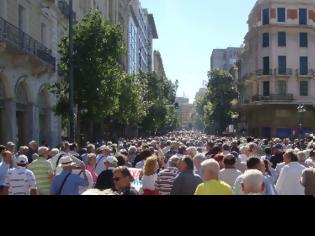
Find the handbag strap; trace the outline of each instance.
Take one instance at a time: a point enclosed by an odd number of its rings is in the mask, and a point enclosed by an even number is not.
[[[57,193],[57,195],[60,195],[63,189],[65,183],[68,177],[69,177],[71,173],[72,172],[68,173],[66,177],[64,179]]]

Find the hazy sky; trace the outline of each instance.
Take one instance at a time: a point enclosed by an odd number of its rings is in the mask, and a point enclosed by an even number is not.
[[[142,7],[147,8],[154,16],[157,28],[159,39],[154,41],[154,48],[160,51],[161,53],[167,77],[173,81],[179,79],[179,85],[178,96],[187,96],[192,104],[196,93],[202,86],[203,80],[207,80],[207,73],[210,69],[210,56],[214,48],[225,48],[231,46],[240,46],[247,31],[247,22],[248,16],[256,1],[257,0],[221,0],[217,1],[211,0],[141,0]]]

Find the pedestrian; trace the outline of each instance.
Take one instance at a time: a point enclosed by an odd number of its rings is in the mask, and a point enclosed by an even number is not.
[[[194,168],[193,161],[190,157],[185,157],[184,155],[184,157],[180,159],[178,167],[180,174],[175,178],[171,192],[171,195],[194,195],[195,191],[197,187],[202,181],[201,177],[197,175],[193,172]]]
[[[32,163],[28,165],[28,169],[32,171],[34,173],[37,185],[37,191],[38,195],[49,195],[51,186],[51,184],[53,177],[53,170],[50,162],[47,160],[49,155],[49,150],[47,147],[43,146],[38,148],[38,155],[39,155],[38,159],[33,161]]]
[[[304,170],[302,174],[301,183],[305,188],[305,195],[311,196],[315,197],[315,166],[308,168]]]
[[[205,161],[201,164],[202,170],[203,183],[199,184],[197,188],[196,187],[195,195],[232,195],[232,190],[231,186],[224,182],[220,180],[219,179],[219,175],[220,167],[218,162],[213,159],[210,159]]]
[[[114,189],[113,175],[113,171],[118,165],[118,160],[113,156],[108,156],[104,161],[104,163],[103,163],[105,167],[103,172],[99,175],[96,181],[95,188],[99,189],[100,190],[111,189],[109,188]]]
[[[173,184],[176,177],[179,174],[178,169],[178,165],[180,158],[176,156],[169,158],[167,165],[165,170],[160,171],[157,177],[155,184],[156,195],[170,195]]]
[[[3,160],[3,155],[2,155],[5,150],[6,150],[5,146],[1,145],[0,146],[0,162],[4,161]]]
[[[33,141],[29,142],[27,153],[27,158],[28,156],[29,163],[32,163],[33,160],[32,157],[33,154],[38,152],[38,146],[36,141],[32,140]]]
[[[309,167],[313,167],[315,164],[315,149],[312,149],[309,154],[309,158],[308,159],[307,158],[305,162],[308,166]]]
[[[110,155],[110,151],[111,151],[109,147],[104,145],[99,148],[100,154],[98,154],[96,158],[95,171],[97,175],[100,175],[105,169],[104,162],[106,158]]]
[[[304,151],[300,151],[298,150],[297,152],[298,162],[305,167],[308,168],[308,165],[305,163],[306,159],[306,155]]]
[[[53,169],[54,173],[54,175],[59,175],[62,171],[61,165],[59,165],[60,163],[61,158],[70,154],[68,154],[70,151],[70,143],[66,141],[65,141],[62,143],[61,150],[58,154],[54,156],[50,159],[49,160]]]
[[[195,155],[193,159],[194,166],[194,170],[195,174],[199,175],[200,177],[201,175],[201,163],[206,160],[206,156],[204,154],[200,153],[196,155]]]
[[[307,168],[298,163],[298,158],[293,149],[288,149],[284,155],[284,160],[286,164],[282,169],[279,176],[278,180],[276,184],[276,189],[280,196],[281,195],[304,195],[305,191],[304,186],[301,185],[300,180],[302,176],[303,170]]]
[[[276,168],[277,164],[282,163],[283,161],[283,155],[282,148],[283,148],[281,144],[277,144],[276,144],[273,149],[272,147],[273,154],[271,158],[270,157],[270,161],[272,164],[272,168]]]
[[[113,170],[113,179],[115,186],[115,188],[118,192],[119,193],[123,195],[138,195],[138,193],[135,189],[131,187],[131,183],[135,180],[134,179],[126,166],[120,166],[122,167],[118,167]]]
[[[156,156],[152,156],[148,158],[147,159],[144,165],[143,170],[142,185],[143,191],[143,195],[155,195],[155,183],[157,179],[157,171],[159,167]]]
[[[4,195],[36,195],[37,193],[36,182],[35,177],[32,171],[27,169],[26,168],[28,163],[28,159],[26,155],[21,155],[17,157],[16,162],[17,167],[9,170],[6,176],[4,184],[4,188],[3,191]]]
[[[84,173],[87,177],[88,181],[88,186],[84,185],[85,186],[79,186],[79,195],[80,195],[84,192],[89,189],[91,189],[95,186],[92,175],[85,167],[85,171],[82,170],[82,166],[80,164],[76,163],[74,163],[74,166],[72,168],[72,174],[74,174],[78,176],[82,179],[84,179]]]
[[[245,195],[263,195],[264,190],[265,186],[264,179],[262,172],[258,170],[251,169],[251,170],[246,171],[245,175],[244,173],[244,178],[242,184],[241,182],[243,193],[244,191]]]
[[[95,145],[89,143],[87,146],[87,152],[81,155],[82,160],[87,166],[88,162],[88,156],[90,153],[94,153],[95,155]]]
[[[83,162],[81,162],[81,169],[83,173],[84,179],[82,179],[79,175],[75,174],[72,173],[72,170],[75,164],[75,162],[73,162],[73,157],[67,156],[63,156],[60,160],[60,165],[62,169],[62,172],[58,175],[54,177],[51,188],[50,194],[53,195],[79,195],[79,186],[89,186],[89,183],[88,178],[85,171],[85,166]]]
[[[186,155],[192,157],[190,158],[194,158],[194,157],[197,153],[197,148],[193,146],[189,146],[191,147],[188,147],[186,151]]]
[[[89,153],[87,156],[87,161],[86,159],[87,164],[86,165],[86,169],[91,173],[93,180],[93,181],[95,185],[98,176],[95,171],[96,158],[96,154],[94,153]]]
[[[134,146],[130,146],[128,149],[128,165],[131,166],[132,166],[134,162],[137,155],[137,148]]]
[[[223,160],[224,165],[224,169],[220,170],[219,175],[219,179],[223,181],[231,186],[233,186],[237,177],[243,173],[237,169],[236,168],[235,166],[236,162],[236,157],[231,154],[229,154],[225,156]]]
[[[0,163],[0,195],[2,195],[3,190],[5,186],[4,185],[6,176],[10,168],[10,166],[12,163],[12,156],[13,154],[9,151],[3,151],[2,154],[2,161]]]

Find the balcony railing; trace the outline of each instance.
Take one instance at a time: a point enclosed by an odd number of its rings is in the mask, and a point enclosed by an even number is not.
[[[2,18],[0,16],[0,41],[2,40],[22,51],[36,57],[42,61],[50,65],[51,65],[53,71],[55,71],[56,58],[52,56],[52,51],[47,48],[36,40],[27,34],[17,27],[8,22]]]
[[[315,71],[313,69],[305,71],[300,71],[298,68],[296,71],[296,75],[299,77],[311,77],[311,78],[315,76]]]
[[[271,69],[269,70],[265,70],[261,69],[256,71],[256,76],[271,75],[272,75],[272,70]]]
[[[252,97],[252,101],[254,102],[259,101],[293,101],[294,99],[294,95],[292,94],[271,94],[268,96],[256,95]]]
[[[281,69],[283,68],[279,68],[274,70],[274,74],[277,76],[291,76],[293,73],[291,68]]]

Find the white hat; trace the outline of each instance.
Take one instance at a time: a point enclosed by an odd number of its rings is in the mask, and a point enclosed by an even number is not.
[[[23,155],[19,155],[16,161],[17,164],[28,164],[28,160],[27,156]]]
[[[107,146],[105,145],[101,145],[103,146],[99,147],[100,152],[101,151],[105,150],[109,150],[110,152],[110,148]]]
[[[74,164],[73,160],[72,160],[71,156],[64,156],[60,159],[60,163],[59,165],[60,167],[73,166]]]
[[[109,157],[105,158],[104,163],[107,163],[105,162],[112,164],[118,163],[118,161],[116,157],[112,156],[107,156]]]

